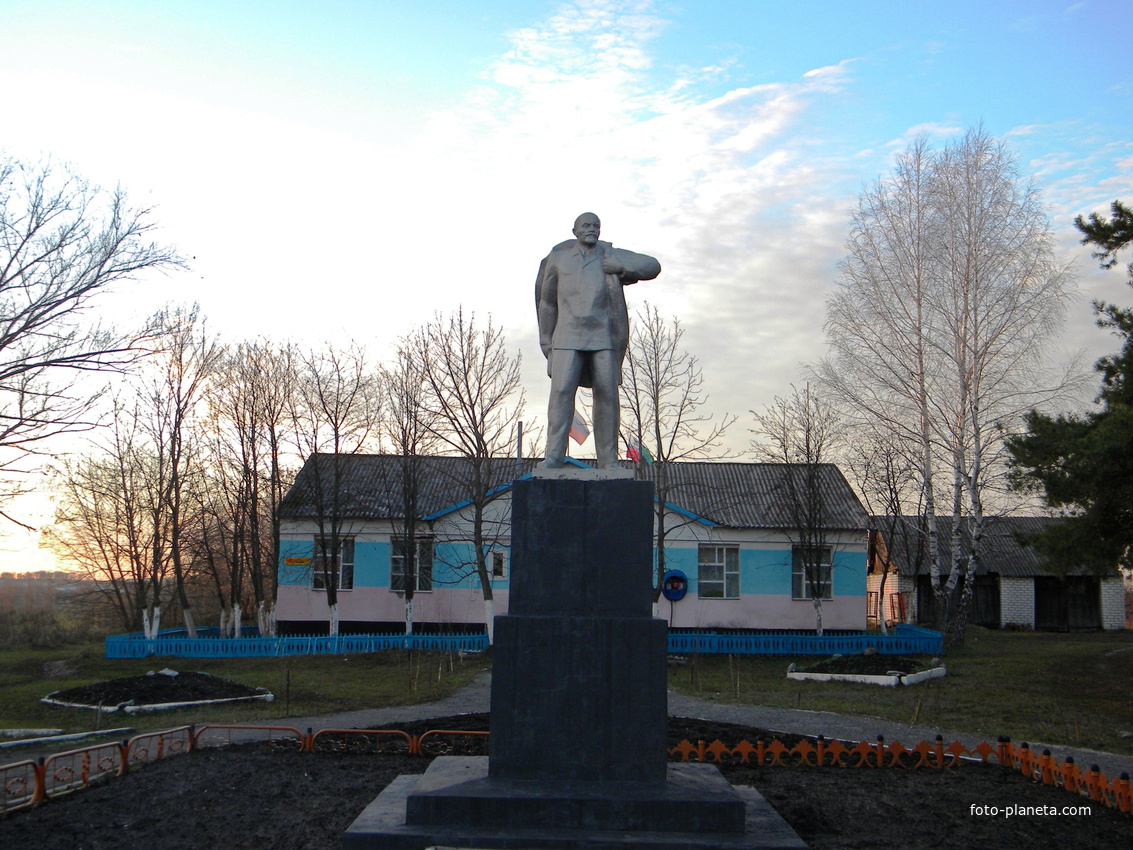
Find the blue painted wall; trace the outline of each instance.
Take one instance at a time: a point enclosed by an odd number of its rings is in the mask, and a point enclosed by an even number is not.
[[[790,598],[792,591],[792,563],[790,550],[740,549],[740,595],[780,595]],[[866,552],[836,551],[833,557],[833,592],[835,596],[866,596],[867,561]],[[689,579],[689,594],[697,595],[698,547],[666,548],[666,568],[682,570]]]
[[[740,549],[740,590],[742,595],[780,595],[791,598],[791,550]],[[355,546],[354,586],[388,588],[390,576],[390,544],[386,542],[357,542]],[[448,566],[472,561],[471,543],[438,543],[434,555],[434,583],[446,587],[479,587],[474,572],[463,576],[460,568]],[[834,597],[865,596],[867,572],[866,553],[837,550],[834,554],[833,589]],[[310,585],[310,568],[306,566],[290,566],[282,561],[287,558],[311,558],[313,553],[313,541],[285,540],[281,542],[280,585]],[[698,548],[694,546],[667,548],[666,567],[683,571],[690,580],[689,594],[697,596]],[[496,579],[492,584],[500,589],[508,587],[507,580]]]
[[[473,546],[468,542],[438,543],[434,549],[433,584],[448,588],[479,587],[479,581],[474,571],[464,574],[472,568],[460,566],[473,561]],[[354,587],[388,588],[390,584],[390,569],[391,545],[387,542],[359,541],[355,542]],[[311,586],[311,571],[309,566],[286,565],[287,558],[313,558],[314,540],[282,540],[281,544],[279,578],[280,585]],[[496,578],[492,581],[495,588],[502,589],[508,586],[508,580]]]

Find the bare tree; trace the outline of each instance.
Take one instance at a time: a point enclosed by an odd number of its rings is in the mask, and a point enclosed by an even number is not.
[[[754,432],[764,440],[753,442],[753,449],[758,456],[769,462],[780,464],[779,495],[790,526],[787,533],[792,543],[793,573],[801,575],[801,587],[795,588],[792,595],[811,599],[815,611],[817,635],[823,634],[822,601],[831,594],[835,539],[830,522],[831,507],[828,503],[828,474],[842,428],[836,409],[823,400],[807,386],[801,391],[793,387],[790,397],[778,397],[761,413],[752,412],[755,422]]]
[[[815,369],[816,377],[853,418],[882,422],[893,439],[915,447],[919,453],[931,573],[941,625],[952,627],[954,642],[961,641],[979,555],[984,513],[991,493],[1006,493],[1001,432],[1032,406],[1052,401],[1068,384],[1067,374],[1046,369],[1046,359],[1073,284],[1064,267],[1054,258],[1048,221],[1039,195],[1031,183],[1020,179],[1014,159],[1003,144],[978,128],[937,154],[921,140],[908,150],[889,179],[863,194],[853,223],[838,293],[829,301],[826,331],[832,355]],[[938,547],[936,487],[951,482],[952,535],[947,547]],[[964,515],[970,515],[974,529],[966,556],[960,531]],[[949,608],[953,592],[961,581],[960,605]],[[952,555],[943,559],[936,553],[949,549]]]
[[[187,556],[193,548],[192,537],[199,522],[196,512],[202,467],[196,420],[203,391],[220,355],[219,343],[206,331],[196,307],[162,310],[151,321],[147,356],[138,363],[138,371],[110,411],[110,435],[100,454],[65,467],[63,485],[68,507],[61,512],[60,522],[68,528],[59,538],[92,546],[97,527],[109,535],[102,544],[129,555],[131,576],[145,575],[142,587],[141,627],[148,637],[156,634],[160,626],[167,578],[172,577],[172,590],[190,636],[196,635],[189,585],[191,563]],[[98,492],[112,472],[119,492],[109,495]],[[101,569],[108,575],[123,575],[123,567],[112,568],[105,557]],[[148,552],[137,551],[143,539]],[[109,515],[99,518],[94,516],[101,509]]]
[[[277,509],[284,492],[285,439],[292,430],[287,418],[292,410],[291,395],[295,381],[295,355],[291,345],[262,341],[241,344],[230,350],[209,393],[212,484],[202,509],[210,519],[210,533],[201,534],[201,556],[209,565],[223,610],[222,625],[238,636],[243,612],[241,596],[247,578],[261,635],[275,634],[275,607],[278,587],[279,525]]]
[[[904,452],[919,457],[919,474],[933,587],[942,586],[937,541],[936,478],[939,474],[936,414],[933,403],[943,379],[943,368],[933,354],[932,340],[937,336],[939,317],[932,308],[934,236],[931,179],[933,156],[923,136],[899,157],[891,176],[863,192],[853,215],[837,293],[827,303],[826,336],[831,353],[815,369],[816,382],[854,423],[881,429],[890,443],[908,447]]]
[[[248,565],[241,537],[245,522],[246,495],[238,489],[238,480],[209,465],[201,485],[193,494],[195,501],[195,527],[189,543],[189,556],[195,571],[207,576],[211,581],[220,615],[220,635],[241,637],[241,615]],[[224,458],[213,458],[218,467],[224,464]]]
[[[962,644],[981,551],[987,495],[992,486],[1006,490],[1002,427],[1014,424],[1035,405],[1046,405],[1066,390],[1068,376],[1051,372],[1044,358],[1060,328],[1074,284],[1064,264],[1055,260],[1048,216],[1034,183],[1020,179],[1014,157],[1003,144],[978,127],[942,152],[935,165],[932,183],[939,235],[935,242],[941,284],[936,291],[941,333],[936,341],[938,352],[952,376],[952,391],[947,397],[947,414],[941,417],[952,460],[954,483],[952,569],[943,593],[948,597],[962,578],[960,602],[952,623],[952,643]],[[961,555],[961,516],[964,506],[971,519],[971,541],[967,559]]]
[[[317,526],[312,567],[314,585],[325,590],[328,606],[330,634],[337,635],[339,627],[338,590],[352,581],[343,568],[353,543],[348,494],[344,492],[347,454],[363,451],[377,436],[380,405],[380,379],[371,367],[363,350],[357,346],[342,350],[335,348],[302,356],[299,364],[291,419],[295,429],[295,444],[310,466],[309,487],[302,495],[308,502]]]
[[[145,416],[142,426],[146,431],[158,465],[161,484],[160,498],[152,505],[154,527],[166,527],[167,534],[153,536],[154,561],[158,562],[168,555],[173,571],[175,589],[189,637],[196,637],[196,631],[191,602],[187,592],[186,529],[195,522],[189,513],[196,503],[190,493],[203,471],[203,455],[197,421],[205,391],[223,356],[223,347],[207,329],[196,305],[190,308],[163,309],[154,319],[156,349],[146,365],[154,371],[141,389]]]
[[[904,452],[907,446],[891,439],[884,429],[872,427],[868,424],[864,427],[855,428],[845,452],[848,468],[852,471],[864,504],[874,521],[871,531],[876,535],[874,541],[874,557],[881,570],[878,588],[878,623],[884,634],[888,632],[884,606],[889,575],[899,565],[894,553],[925,552],[926,540],[922,501],[925,490],[921,485],[919,459]]]
[[[161,468],[144,435],[139,432],[140,412],[117,404],[106,444],[87,455],[65,460],[55,476],[58,497],[56,519],[49,532],[53,548],[92,580],[99,592],[110,601],[126,631],[142,631],[147,637],[154,638],[160,628],[162,609],[168,599],[169,560],[153,541],[168,531],[162,512],[153,508],[162,500]]]
[[[397,345],[394,363],[382,370],[383,419],[386,433],[399,460],[397,480],[391,483],[401,499],[400,533],[392,541],[393,555],[399,568],[395,575],[391,573],[391,589],[402,594],[405,602],[405,632],[412,635],[414,620],[413,608],[415,595],[419,585],[432,580],[431,572],[427,578],[421,572],[422,554],[426,554],[432,542],[419,536],[419,506],[427,455],[434,445],[434,414],[428,406],[428,390],[423,348],[426,344],[423,334],[418,331],[402,339]]]
[[[509,356],[502,331],[493,325],[491,317],[479,327],[474,314],[465,315],[462,308],[452,315],[438,316],[417,336],[424,361],[424,376],[428,389],[428,401],[434,415],[430,423],[441,446],[467,460],[465,480],[458,482],[471,514],[472,569],[478,577],[485,605],[485,626],[491,643],[494,623],[493,569],[489,562],[493,548],[497,548],[505,526],[488,518],[488,508],[499,496],[501,486],[516,476],[516,465],[509,457],[522,414],[525,401],[520,379],[520,356]],[[453,565],[459,570],[466,565]]]
[[[10,496],[21,489],[12,479],[28,469],[29,462],[43,451],[44,441],[58,434],[89,426],[90,409],[98,398],[78,380],[84,373],[118,366],[132,359],[135,335],[115,333],[92,320],[89,309],[100,293],[151,270],[169,270],[184,265],[173,249],[151,242],[151,209],[130,207],[123,190],[103,191],[67,170],[46,162],[29,166],[9,157],[0,159],[0,472],[7,478],[2,495]]]
[[[633,324],[623,377],[622,420],[628,443],[640,469],[643,463],[648,463],[655,490],[656,573],[653,598],[655,610],[661,593],[666,567],[665,543],[671,528],[669,505],[680,486],[669,473],[672,463],[710,458],[723,459],[721,444],[727,430],[737,418],[727,413],[718,419],[705,414],[702,409],[708,399],[704,389],[703,375],[697,358],[682,347],[683,329],[677,317],[665,323],[655,306],[646,303],[638,312]]]

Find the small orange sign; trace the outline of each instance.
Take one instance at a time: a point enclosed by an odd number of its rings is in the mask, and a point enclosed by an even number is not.
[[[287,566],[309,566],[313,560],[309,557],[288,557],[284,559],[284,564]]]

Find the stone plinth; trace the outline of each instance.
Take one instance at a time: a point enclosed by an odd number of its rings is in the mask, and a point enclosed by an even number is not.
[[[626,479],[609,481],[534,479],[514,482],[512,496],[511,573],[508,616],[577,617],[625,619],[650,619],[652,607],[653,517],[653,483]]]
[[[667,760],[666,631],[665,621],[650,619],[625,620],[572,617],[513,617],[508,615],[496,619],[491,702],[490,775],[497,778],[656,782],[665,781]]]
[[[636,848],[640,850],[691,850],[699,848],[797,848],[806,847],[754,789],[734,789],[713,765],[667,763],[666,623],[652,617],[653,486],[648,482],[608,478],[600,480],[573,477],[517,480],[512,493],[511,589],[508,615],[495,618],[489,758],[437,758],[423,777],[400,777],[369,806],[347,832],[343,845],[354,850],[420,850],[435,845],[484,848]]]
[[[345,850],[424,850],[431,847],[583,850],[806,850],[806,845],[754,788],[732,788],[713,765],[672,764],[672,781],[661,786],[617,788],[571,783],[510,782],[486,779],[487,758],[450,758],[437,759],[424,776],[404,775],[395,780],[355,821],[344,836]],[[742,804],[743,829],[719,830],[719,799]],[[431,795],[451,796],[455,798],[431,812]],[[621,829],[607,824],[632,823],[644,821],[645,829]],[[735,827],[734,810],[723,812],[728,827]],[[425,823],[409,822],[407,811],[413,812],[413,822],[424,817]]]
[[[651,617],[652,529],[652,484],[641,481],[528,480],[515,482],[512,506],[512,583],[508,615],[496,618],[491,705],[490,774],[492,778],[664,782],[666,775],[666,625]]]
[[[501,829],[505,828],[621,831],[743,833],[746,810],[737,793],[712,764],[669,764],[667,781],[658,783],[573,781],[569,780],[512,781],[487,777],[484,757],[448,757],[435,760],[408,798],[405,823],[412,825],[443,823],[452,828]]]

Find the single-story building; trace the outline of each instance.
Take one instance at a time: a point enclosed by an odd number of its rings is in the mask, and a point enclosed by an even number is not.
[[[801,550],[784,485],[788,468],[783,464],[691,462],[640,466],[637,475],[649,479],[667,475],[665,567],[687,576],[687,594],[678,601],[660,600],[657,613],[676,628],[814,629],[815,615],[810,582],[803,580],[805,553]],[[340,628],[343,632],[401,630],[405,621],[406,464],[400,455],[319,455],[310,456],[281,505],[278,623],[282,633],[321,633],[327,629],[328,607],[317,542],[335,516],[341,556],[337,579]],[[418,557],[413,604],[415,630],[483,630],[487,613],[480,579],[474,567],[471,462],[459,457],[432,456],[416,458],[416,550]],[[820,469],[826,515],[824,538],[811,569],[821,577],[823,624],[826,629],[864,629],[866,622],[868,516],[838,468],[826,463]],[[492,496],[482,519],[495,614],[506,614],[510,573],[510,482],[531,473],[536,460],[496,459],[479,487]]]
[[[1027,516],[996,516],[986,518],[979,560],[974,583],[970,622],[987,627],[1019,627],[1059,631],[1096,629],[1117,630],[1125,627],[1125,595],[1122,578],[1115,566],[1112,575],[1096,575],[1083,569],[1060,575],[1026,540],[1060,520],[1056,518]],[[932,623],[935,604],[923,517],[874,517],[869,558],[868,600],[871,623],[884,615],[886,622]],[[938,538],[942,574],[950,573],[949,555],[952,532],[952,517],[939,517]],[[971,549],[971,519],[966,517],[961,521],[961,546],[966,558]]]

